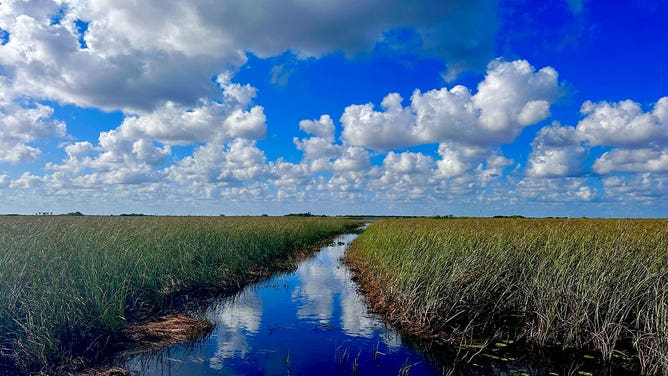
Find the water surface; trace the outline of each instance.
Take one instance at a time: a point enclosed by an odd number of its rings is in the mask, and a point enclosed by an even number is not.
[[[295,273],[277,275],[265,281],[247,287],[234,296],[219,300],[207,310],[207,317],[217,325],[210,335],[195,343],[174,345],[157,353],[140,355],[131,359],[124,365],[125,369],[138,372],[142,375],[242,375],[265,374],[287,375],[392,374],[430,375],[438,374],[427,358],[403,342],[400,334],[385,325],[377,315],[371,314],[358,291],[349,271],[340,260],[347,246],[358,235],[348,234],[337,237],[332,245],[324,248],[314,257],[300,263]]]

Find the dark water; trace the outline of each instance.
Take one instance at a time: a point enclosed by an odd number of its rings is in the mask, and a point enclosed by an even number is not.
[[[624,375],[630,374],[618,368],[607,368],[589,354],[573,353],[567,356],[553,352],[526,351],[509,342],[493,344],[483,350],[476,347],[458,348],[409,343],[394,330],[386,326],[377,315],[371,314],[351,278],[350,272],[340,261],[346,248],[357,235],[347,234],[334,239],[334,245],[323,248],[315,257],[302,262],[294,273],[278,275],[261,283],[249,286],[233,297],[222,299],[208,308],[207,317],[217,325],[210,335],[194,343],[174,345],[161,351],[134,356],[123,364],[124,369],[144,375],[399,375]]]
[[[322,249],[315,257],[301,263],[295,272],[276,276],[266,281],[247,287],[234,297],[221,300],[208,309],[207,315],[217,326],[211,334],[197,343],[172,346],[158,353],[140,355],[131,359],[124,365],[125,369],[138,372],[142,375],[287,375],[391,374],[429,375],[437,374],[436,370],[424,356],[402,342],[401,336],[383,323],[378,316],[369,313],[348,270],[340,261],[346,247],[357,235],[347,234],[337,238],[334,245]]]

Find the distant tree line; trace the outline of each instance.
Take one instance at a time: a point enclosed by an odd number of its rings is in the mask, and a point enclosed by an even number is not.
[[[299,217],[326,217],[326,215],[317,215],[313,214],[310,212],[307,212],[303,213],[293,213],[285,215],[285,216],[290,217],[290,216]]]

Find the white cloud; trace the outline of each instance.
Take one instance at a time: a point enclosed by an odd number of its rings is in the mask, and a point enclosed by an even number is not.
[[[319,120],[304,120],[300,121],[299,125],[300,129],[307,133],[325,140],[330,142],[334,141],[334,134],[335,126],[332,119],[329,115],[322,115]]]
[[[86,141],[69,144],[65,148],[68,158],[61,163],[48,163],[46,167],[60,174],[61,184],[93,188],[106,184],[146,184],[160,181],[170,185],[169,179],[186,186],[201,184],[231,184],[236,181],[248,181],[260,176],[258,171],[264,170],[264,153],[255,147],[255,140],[262,138],[266,132],[265,116],[262,107],[250,105],[257,90],[249,85],[244,86],[229,82],[229,75],[219,75],[216,80],[223,94],[220,100],[201,99],[195,108],[172,102],[166,102],[153,111],[138,115],[128,115],[117,128],[99,134],[98,146]],[[169,166],[163,166],[171,154],[173,145],[197,146],[193,154]]]
[[[479,84],[477,93],[473,99],[476,108],[480,109],[480,124],[483,129],[495,132],[502,132],[501,139],[508,141],[514,139],[524,127],[545,119],[549,114],[549,105],[553,103],[559,94],[558,77],[557,73],[552,67],[545,67],[536,72],[532,66],[525,60],[518,60],[510,62],[495,60],[489,64],[485,80]]]
[[[299,181],[307,190],[339,192],[405,200],[457,194],[468,195],[480,189],[492,191],[496,189],[492,184],[500,179],[506,169],[516,163],[501,154],[500,144],[513,141],[523,128],[548,116],[549,104],[556,100],[559,90],[556,71],[548,67],[537,72],[525,61],[506,62],[495,61],[490,63],[487,77],[480,83],[478,93],[473,96],[465,86],[456,86],[450,90],[445,88],[424,93],[417,91],[412,96],[410,106],[404,107],[400,95],[393,92],[384,98],[381,104],[383,111],[375,111],[372,104],[348,106],[340,119],[343,126],[340,144],[335,141],[333,120],[328,116],[323,116],[318,120],[305,120],[300,123],[300,128],[312,136],[301,139],[293,138],[297,148],[303,152],[302,169],[293,169],[301,173],[306,173],[315,178],[307,183],[303,176]],[[369,149],[384,150],[438,142],[439,161],[422,153],[388,151],[381,166],[372,166]],[[319,176],[318,173],[331,173],[331,176]]]
[[[651,203],[668,198],[668,177],[664,176],[657,176],[650,173],[645,173],[641,174],[636,174],[628,176],[612,176],[603,178],[602,183],[607,196],[618,201],[626,201],[631,200]],[[659,217],[663,215],[658,208],[650,215]]]
[[[592,172],[602,175],[618,173],[668,172],[668,96],[658,100],[651,111],[645,112],[639,103],[628,100],[615,103],[586,101],[581,108],[581,112],[586,115],[574,128],[555,125],[541,129],[532,143],[533,150],[529,157],[526,175],[540,177],[574,176],[584,172],[583,163],[593,147],[606,147],[611,148],[596,159],[591,167]]]
[[[517,193],[522,197],[531,201],[548,202],[587,202],[596,200],[600,195],[591,185],[587,178],[575,177],[565,177],[548,179],[528,177],[517,183]]]
[[[402,99],[396,92],[386,96],[383,100],[381,106],[386,111],[380,112],[375,111],[371,103],[363,105],[353,105],[346,108],[340,120],[344,127],[342,136],[347,143],[354,146],[360,146],[377,149],[391,149],[410,145],[416,143],[411,135],[415,120],[410,108],[403,108],[401,104]]]
[[[119,133],[128,139],[148,139],[171,145],[186,145],[201,142],[212,142],[221,143],[232,138],[262,139],[266,132],[266,119],[262,106],[254,106],[247,111],[243,108],[248,106],[255,95],[256,90],[249,85],[243,86],[236,84],[227,83],[222,87],[223,91],[222,102],[201,98],[196,106],[192,108],[184,105],[172,102],[164,103],[151,112],[140,115],[127,116],[118,129]]]
[[[438,153],[442,157],[437,162],[437,169],[435,177],[439,179],[445,179],[466,177],[466,184],[470,186],[476,180],[475,184],[483,186],[492,180],[500,178],[503,174],[503,170],[513,164],[513,161],[499,154],[500,150],[478,146],[474,146],[456,143],[439,143]],[[456,185],[457,179],[454,180]]]
[[[24,172],[20,177],[9,182],[9,188],[25,189],[34,188],[44,180],[42,177],[36,176],[28,172]]]
[[[379,149],[390,149],[420,144],[443,142],[456,142],[469,145],[485,146],[510,142],[514,140],[525,127],[549,117],[549,107],[560,94],[556,71],[548,66],[536,72],[528,62],[521,60],[510,62],[496,60],[489,64],[486,77],[478,86],[478,92],[473,96],[465,86],[456,86],[449,90],[444,88],[423,93],[417,91],[412,95],[410,107],[403,107],[401,97],[395,93],[387,95],[381,105],[384,111],[375,111],[372,104],[348,106],[341,118],[344,128],[342,136],[350,145]]]
[[[134,113],[149,111],[167,101],[190,105],[216,92],[209,79],[222,72],[233,71],[246,62],[245,50],[262,57],[275,56],[291,50],[301,57],[318,56],[335,51],[344,51],[349,54],[369,51],[393,29],[413,28],[421,40],[422,52],[445,58],[453,76],[458,68],[478,68],[488,60],[493,50],[494,36],[497,27],[496,6],[488,1],[474,1],[463,5],[432,1],[416,4],[394,1],[390,3],[378,0],[331,2],[291,0],[278,3],[267,0],[215,4],[205,1],[172,3],[156,0],[141,1],[77,0],[35,2],[5,1],[0,16],[0,27],[9,33],[9,42],[0,46],[0,64],[19,92],[37,98]],[[82,36],[74,23],[78,20],[87,22],[87,29]],[[84,49],[79,43],[80,38],[86,44]]]
[[[474,169],[478,163],[491,153],[487,148],[463,145],[456,143],[443,143],[439,145],[438,152],[441,158],[437,163],[438,169],[438,176],[444,178],[448,178],[460,176]]]
[[[583,168],[584,160],[587,156],[587,149],[581,145],[581,140],[578,139],[575,127],[561,126],[557,123],[540,130],[532,143],[533,150],[529,156],[526,173],[529,177],[548,177],[573,176],[583,172]]]
[[[628,100],[616,103],[610,103],[606,102],[594,103],[587,101],[582,105],[581,112],[587,116],[577,124],[577,130],[581,138],[587,141],[591,146],[604,145],[633,147],[646,145],[651,142],[668,142],[668,97],[663,97],[656,103],[652,112],[645,112],[638,103]]]
[[[370,160],[370,156],[366,149],[359,147],[348,147],[343,149],[343,151],[339,157],[333,161],[332,165],[333,171],[346,171],[359,172],[367,169],[371,166]]]
[[[303,120],[299,123],[299,127],[305,132],[314,136],[302,139],[292,138],[298,150],[303,151],[303,160],[310,165],[310,169],[315,172],[329,170],[330,160],[339,154],[341,147],[334,143],[334,124],[329,115],[322,115],[319,120]]]
[[[55,100],[85,107],[91,106],[109,110],[120,109],[129,112],[148,111],[167,100],[189,104],[195,103],[198,99],[215,93],[215,86],[209,79],[229,67],[236,67],[245,62],[244,54],[237,49],[217,48],[215,34],[197,26],[196,18],[189,21],[188,7],[170,6],[160,2],[125,3],[85,2],[53,2],[44,1],[37,3],[8,3],[5,7],[1,22],[10,34],[9,43],[0,46],[0,62],[16,91],[34,98]],[[79,48],[79,36],[74,24],[75,19],[90,21],[85,38],[88,49]],[[64,14],[59,23],[52,23],[52,17],[62,10]]]
[[[4,188],[8,187],[11,181],[11,177],[9,175],[5,174],[0,174],[0,188]]]
[[[328,171],[345,172],[358,172],[369,168],[371,164],[369,152],[364,147],[351,146],[347,144],[338,144],[335,142],[334,133],[335,126],[330,116],[326,115],[322,115],[319,120],[302,120],[300,123],[300,129],[314,136],[302,139],[294,138],[293,140],[298,150],[303,151],[303,158],[302,163],[310,172],[315,173]]]
[[[658,99],[651,112],[645,112],[638,103],[628,100],[616,103],[601,102],[596,104],[588,101],[583,104],[581,112],[587,115],[576,127],[578,137],[592,146],[612,146],[612,150],[607,151],[595,160],[592,167],[593,171],[602,175],[617,173],[668,172],[668,96]]]
[[[296,138],[294,140],[298,150],[303,151],[305,160],[313,162],[313,166],[321,166],[324,160],[326,164],[329,160],[337,155],[340,147],[325,139],[318,137],[311,137],[300,140]]]
[[[659,150],[648,148],[641,148],[637,149],[614,149],[601,155],[593,164],[593,169],[597,174],[605,175],[614,172],[668,172],[668,149]]]
[[[164,177],[163,173],[154,169],[153,165],[159,165],[170,152],[169,147],[159,147],[144,139],[136,140],[126,140],[115,130],[100,133],[99,146],[95,147],[88,142],[79,142],[69,145],[65,149],[69,157],[60,164],[54,163],[47,163],[47,169],[53,170],[60,179],[62,184],[70,186],[79,186],[83,188],[98,188],[106,185],[125,184],[137,184],[161,181]]]
[[[0,99],[0,162],[24,162],[36,160],[41,151],[36,147],[29,144],[41,138],[57,138],[64,137],[66,132],[66,126],[64,122],[53,118],[53,108],[39,104],[28,103],[24,104],[8,101],[3,105]]]
[[[389,152],[385,157],[381,166],[375,167],[370,171],[371,180],[369,183],[369,189],[386,198],[391,199],[402,200],[420,198],[428,196],[433,184],[430,180],[434,174],[434,162],[431,157],[421,153],[407,152],[399,153]]]
[[[432,166],[433,162],[432,158],[421,153],[406,152],[397,154],[393,152],[389,152],[386,156],[383,162],[383,165],[387,171],[402,174],[408,174],[423,173],[429,170]]]
[[[269,176],[265,162],[265,154],[257,148],[254,141],[238,138],[225,145],[210,143],[196,149],[192,156],[186,157],[168,169],[169,179],[186,185],[195,184],[208,184],[213,183],[233,186],[242,184],[246,182],[263,181]]]

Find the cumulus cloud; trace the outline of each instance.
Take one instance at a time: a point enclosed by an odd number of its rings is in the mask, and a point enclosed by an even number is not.
[[[394,93],[388,94],[381,103],[382,111],[376,111],[371,104],[348,106],[341,117],[342,131],[339,143],[334,136],[335,126],[330,116],[324,115],[319,119],[301,121],[300,128],[310,136],[302,138],[294,138],[294,143],[303,154],[302,162],[286,170],[314,178],[288,179],[306,185],[307,190],[362,194],[365,190],[386,198],[401,199],[413,199],[447,195],[459,192],[464,195],[485,187],[503,177],[503,171],[516,163],[502,155],[500,145],[514,140],[522,129],[549,116],[549,107],[556,99],[560,92],[556,72],[550,67],[537,71],[526,61],[505,62],[496,60],[488,65],[488,74],[478,87],[478,93],[472,94],[465,86],[413,93],[409,106],[403,107],[401,95]],[[438,144],[438,161],[429,155],[409,151],[395,152],[394,149],[425,144]],[[381,166],[371,166],[372,153],[381,155],[389,149]]]
[[[410,174],[423,173],[429,170],[432,166],[433,162],[432,158],[421,153],[406,152],[400,153],[389,152],[383,160],[383,165],[387,171],[402,174]]]
[[[234,71],[246,62],[247,50],[261,57],[275,56],[291,50],[300,57],[317,56],[337,51],[353,54],[371,50],[377,43],[384,43],[385,35],[393,29],[412,28],[422,41],[421,52],[444,58],[451,68],[449,73],[454,76],[460,69],[479,68],[492,54],[497,21],[495,4],[487,1],[468,2],[465,6],[449,2],[427,1],[416,5],[398,1],[389,2],[377,0],[331,2],[290,0],[277,3],[267,0],[215,4],[205,1],[191,1],[187,3],[167,3],[157,0],[137,2],[128,1],[47,0],[36,2],[3,2],[0,14],[0,28],[3,32],[0,47],[0,64],[18,91],[26,95],[73,104],[135,113],[150,111],[167,101],[190,105],[216,92],[210,79],[221,72]]]
[[[213,142],[220,143],[233,138],[260,139],[264,137],[266,132],[264,109],[260,106],[253,106],[249,111],[245,109],[251,102],[256,93],[256,89],[249,85],[244,86],[223,81],[223,77],[218,79],[224,94],[220,101],[201,98],[195,107],[189,107],[173,102],[166,102],[150,113],[128,116],[118,128],[118,132],[128,139],[148,139],[171,145],[186,145],[199,142]]]
[[[403,98],[395,92],[386,96],[383,100],[381,106],[384,111],[380,112],[374,110],[371,103],[363,105],[352,105],[346,108],[340,120],[343,124],[343,138],[350,144],[354,146],[360,146],[377,149],[391,149],[410,145],[415,143],[411,134],[414,127],[414,116],[410,108],[404,108],[401,103]]]
[[[334,134],[335,126],[332,119],[329,115],[322,115],[319,120],[304,120],[300,121],[299,126],[300,129],[307,133],[324,140],[330,142],[334,141]]]
[[[20,177],[9,182],[9,188],[28,189],[33,188],[39,184],[44,181],[44,178],[34,175],[29,172],[24,172]]]
[[[322,115],[319,120],[302,120],[299,125],[304,132],[308,133],[312,136],[301,139],[295,137],[293,140],[298,150],[303,151],[303,158],[302,163],[310,172],[314,173],[328,171],[344,172],[347,171],[357,172],[362,171],[370,167],[370,154],[365,148],[346,144],[337,144],[334,135],[335,126],[332,119],[329,115]]]
[[[311,137],[300,139],[296,137],[293,140],[298,150],[303,151],[303,161],[312,172],[316,172],[329,170],[331,166],[330,160],[340,154],[341,146],[335,144],[334,132],[335,126],[332,119],[329,115],[322,115],[319,120],[303,120],[298,124],[301,130],[311,135]]]
[[[491,151],[484,147],[470,146],[454,143],[443,143],[439,145],[438,152],[442,159],[437,162],[439,177],[447,178],[460,176],[467,172],[474,169],[479,161],[490,155]]]
[[[366,149],[359,147],[348,147],[343,149],[343,151],[340,156],[333,161],[332,165],[333,171],[350,171],[357,172],[365,170],[370,167],[370,155]]]
[[[668,172],[668,150],[663,149],[639,148],[637,149],[614,149],[601,155],[593,164],[593,169],[596,173],[604,175],[613,172]]]
[[[8,187],[11,181],[11,177],[9,175],[5,174],[0,174],[0,188],[4,188]]]
[[[590,170],[601,175],[619,173],[668,172],[668,96],[658,100],[651,111],[644,111],[641,105],[631,100],[627,100],[615,103],[604,102],[594,103],[588,100],[581,106],[581,113],[586,116],[574,127],[563,127],[557,124],[541,129],[532,143],[533,149],[529,157],[526,175],[536,177],[574,176],[584,172],[583,163],[593,147],[612,148],[596,158]]]
[[[8,42],[0,47],[0,62],[16,91],[35,98],[50,99],[81,106],[135,112],[150,110],[167,100],[189,104],[216,92],[210,78],[230,67],[235,67],[245,62],[244,54],[236,49],[216,48],[215,38],[209,38],[210,31],[198,27],[197,19],[189,19],[187,6],[183,9],[158,2],[127,3],[85,2],[43,2],[14,2],[5,4],[0,23],[10,36]],[[81,36],[75,24],[80,19],[89,22],[85,35]],[[81,37],[88,48],[81,48],[79,41]],[[199,43],[203,39],[215,44]]]
[[[614,104],[604,103],[593,104],[587,101],[581,110],[588,115],[578,126],[578,130],[587,141],[594,145],[608,145],[616,147],[604,153],[595,160],[592,168],[594,172],[604,175],[612,173],[643,173],[647,172],[662,173],[668,171],[668,97],[662,97],[655,105],[651,112],[644,112],[639,104],[628,100]]]
[[[53,117],[54,108],[37,103],[32,103],[28,100],[19,100],[7,97],[3,98],[3,93],[0,92],[0,162],[25,162],[32,161],[38,158],[40,150],[30,144],[36,140],[46,138],[60,138],[66,135],[66,124]],[[0,90],[2,90],[3,81],[0,76]]]
[[[257,148],[254,141],[238,138],[225,145],[210,143],[198,148],[191,156],[187,157],[168,169],[170,179],[185,184],[220,183],[224,185],[237,185],[247,182],[262,180],[268,176],[265,164],[265,157],[264,152]]]
[[[576,126],[581,138],[587,141],[591,146],[604,145],[609,145],[630,147],[646,145],[651,142],[668,142],[668,97],[664,97],[658,100],[652,112],[645,112],[639,104],[630,100],[614,103],[603,102],[597,103],[587,101],[581,106],[581,111],[586,117]]]
[[[544,177],[573,176],[582,173],[584,160],[587,156],[587,149],[581,145],[581,140],[577,137],[577,133],[575,127],[561,126],[556,123],[552,125],[541,129],[532,143],[533,150],[529,156],[526,174],[532,177]]]
[[[509,62],[494,60],[488,66],[487,74],[474,95],[467,87],[459,85],[449,89],[445,87],[426,92],[414,91],[408,106],[404,107],[398,93],[388,94],[381,103],[382,111],[376,111],[371,104],[348,106],[340,119],[343,126],[342,140],[345,145],[381,151],[426,144],[438,144],[438,154],[441,158],[435,162],[435,169],[427,173],[431,180],[431,184],[443,179],[449,180],[445,189],[455,189],[470,192],[477,187],[483,187],[502,176],[504,169],[513,165],[513,161],[503,156],[499,145],[514,141],[524,128],[548,118],[550,105],[556,101],[560,92],[557,72],[549,66],[536,71],[527,61],[521,60]],[[387,162],[394,162],[398,154],[388,154]],[[416,158],[415,154],[405,154],[403,158]],[[387,173],[378,173],[389,181]],[[408,159],[395,161],[407,164]],[[538,165],[531,170],[537,171]]]
[[[663,97],[656,102],[651,111],[644,111],[640,104],[629,100],[613,103],[604,102],[594,103],[588,101],[583,104],[581,112],[587,116],[577,124],[576,130],[578,137],[591,146],[610,146],[613,150],[606,151],[593,162],[592,170],[598,174],[658,172],[668,171],[668,97]]]
[[[372,104],[348,106],[341,118],[344,127],[342,136],[349,145],[380,149],[390,149],[414,145],[442,142],[456,142],[469,145],[494,145],[513,141],[525,127],[536,123],[548,117],[550,105],[555,102],[559,94],[558,74],[550,66],[536,71],[527,61],[521,60],[510,62],[495,60],[489,64],[486,77],[478,86],[478,91],[473,96],[467,87],[459,85],[449,90],[444,88],[423,93],[415,90],[409,107],[402,107],[402,99],[396,92],[386,96],[381,105],[383,111],[375,111]]]
[[[644,173],[640,174],[603,177],[602,184],[607,196],[617,200],[629,200],[649,202],[654,202],[658,199],[665,200],[668,196],[668,177],[664,176],[657,176],[650,173]],[[657,212],[652,214],[656,216],[663,215]]]
[[[159,146],[147,139],[129,139],[116,129],[100,133],[97,147],[86,141],[73,143],[65,147],[68,158],[61,163],[47,163],[46,167],[51,170],[72,176],[70,184],[86,187],[94,187],[109,184],[136,184],[157,181],[165,176],[161,173],[154,170],[153,166],[163,163],[164,158],[172,152],[168,146]],[[77,175],[83,171],[87,171],[85,175]]]
[[[429,156],[421,153],[407,152],[397,153],[393,152],[389,152],[385,157],[381,166],[376,167],[371,170],[370,174],[372,178],[369,184],[371,190],[378,192],[388,198],[399,199],[408,199],[423,198],[429,195],[432,183],[431,179],[434,174],[434,160]]]
[[[144,184],[161,181],[168,185],[170,181],[188,186],[199,184],[213,184],[230,185],[259,178],[266,167],[263,152],[255,147],[255,141],[264,137],[266,130],[266,118],[261,106],[251,106],[256,90],[252,86],[230,83],[228,75],[219,75],[216,80],[222,95],[219,100],[200,99],[197,106],[191,107],[168,101],[151,112],[138,115],[128,115],[117,128],[100,133],[97,146],[85,140],[64,146],[67,157],[62,163],[48,163],[46,167],[58,174],[63,185],[94,187],[106,184]],[[164,166],[175,145],[195,146],[194,153],[168,166]]]
[[[533,201],[552,202],[586,202],[596,200],[600,195],[591,185],[587,178],[577,177],[562,177],[553,179],[531,178],[526,178],[517,183],[517,192],[520,197]]]

